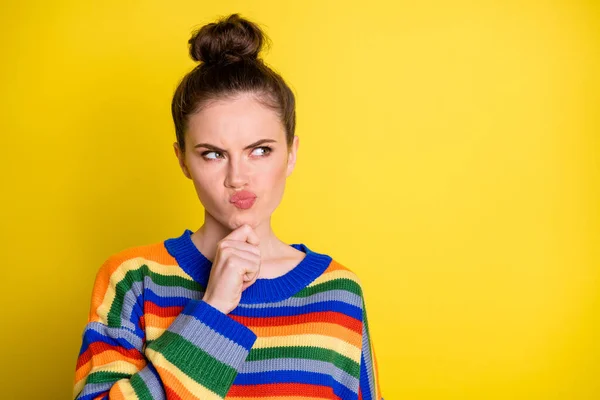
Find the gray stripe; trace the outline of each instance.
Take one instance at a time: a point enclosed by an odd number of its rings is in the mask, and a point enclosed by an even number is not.
[[[366,310],[363,310],[362,338],[362,352],[361,363],[364,356],[365,361],[365,365],[367,373],[368,378],[368,382],[371,394],[371,398],[374,400],[378,400],[375,397],[375,389],[373,383],[374,378],[373,375],[373,368],[369,343],[370,343],[370,338],[367,332],[367,326],[364,320],[366,317]]]
[[[132,330],[136,330],[136,327],[134,323],[130,321],[134,308],[140,306],[137,302],[137,297],[143,290],[143,282],[134,282],[129,290],[125,294],[123,301],[123,304],[120,317],[121,317],[121,325],[128,328]]]
[[[248,354],[248,350],[230,339],[225,337],[200,321],[194,317],[184,314],[180,314],[172,323],[168,330],[179,334],[207,353],[212,357],[236,369],[239,369],[239,364],[245,360]]]
[[[175,287],[156,285],[148,275],[144,279],[144,283],[140,282],[135,282],[130,290],[125,294],[123,306],[121,314],[122,325],[134,330],[135,330],[135,325],[130,320],[135,308],[137,306],[137,297],[145,288],[150,290],[162,298],[173,297],[183,297],[191,299],[201,299],[204,292],[200,292],[177,286]]]
[[[127,328],[117,327],[109,327],[99,322],[91,322],[86,325],[84,332],[84,336],[86,330],[93,330],[112,339],[116,342],[119,342],[124,340],[137,349],[141,352],[143,347],[142,339],[133,332]],[[118,344],[121,346],[123,344]]]
[[[277,358],[273,359],[252,361],[246,361],[242,366],[239,373],[256,373],[278,371],[301,371],[319,373],[326,375],[331,375],[335,381],[346,387],[356,393],[358,393],[359,379],[349,374],[332,363],[327,361],[316,360],[295,358]]]
[[[203,292],[189,289],[184,287],[178,286],[165,286],[159,285],[153,282],[150,276],[144,276],[144,284],[145,288],[149,289],[157,295],[161,297],[184,297],[192,299],[198,299]]]
[[[329,291],[317,293],[303,298],[298,298],[292,297],[279,302],[252,304],[239,304],[239,308],[272,308],[290,306],[301,306],[326,301],[332,301],[332,300],[344,302],[354,306],[361,307],[362,303],[361,297],[345,290],[329,290]]]
[[[149,367],[146,367],[139,371],[138,375],[144,382],[152,395],[152,399],[159,400],[166,400],[166,395],[163,386],[159,378],[153,372]]]
[[[83,390],[79,393],[75,399],[78,399],[85,396],[90,394],[106,392],[107,393],[114,384],[116,382],[105,382],[107,383],[90,384],[86,384],[83,388]]]

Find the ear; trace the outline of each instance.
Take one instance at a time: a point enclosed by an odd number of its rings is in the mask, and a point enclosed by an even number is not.
[[[184,174],[188,179],[192,179],[188,169],[185,163],[185,160],[184,155],[180,148],[178,143],[174,141],[173,147],[174,145],[174,150],[180,166]]]
[[[294,170],[297,158],[297,154],[299,145],[299,137],[295,135],[294,138],[293,143],[290,150],[289,151],[288,157],[287,170],[286,177],[289,177],[293,171]]]

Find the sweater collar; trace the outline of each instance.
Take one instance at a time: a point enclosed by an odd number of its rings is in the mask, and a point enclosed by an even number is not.
[[[332,259],[329,255],[318,253],[311,250],[303,243],[289,245],[306,254],[304,258],[291,270],[281,276],[274,278],[258,278],[255,282],[242,292],[240,303],[257,303],[282,301],[296,294],[323,273],[329,265]],[[206,289],[211,268],[212,262],[203,255],[195,245],[191,239],[192,230],[187,229],[178,237],[166,239],[164,243],[166,249],[176,260],[181,268]]]

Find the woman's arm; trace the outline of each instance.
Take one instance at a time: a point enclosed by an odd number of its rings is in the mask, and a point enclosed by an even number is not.
[[[383,400],[379,382],[377,359],[376,361],[375,351],[371,335],[369,330],[365,302],[364,297],[361,295],[363,302],[362,347],[360,365],[360,374],[358,398],[360,400]]]
[[[82,346],[78,357],[72,399],[165,399],[174,398],[197,399],[220,399],[224,398],[256,339],[254,332],[202,300],[190,300],[171,324],[157,339],[147,343],[144,332],[143,280],[150,278],[145,265],[137,259],[124,259],[113,255],[104,263],[97,274],[93,290],[90,312],[82,337]]]

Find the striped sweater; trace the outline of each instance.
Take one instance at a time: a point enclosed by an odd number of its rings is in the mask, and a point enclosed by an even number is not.
[[[186,229],[182,235],[149,245],[128,248],[109,257],[98,270],[93,288],[89,316],[83,331],[74,380],[73,399],[267,399],[271,400],[348,399],[383,400],[378,379],[378,369],[368,325],[364,298],[357,275],[327,255],[312,251],[304,244],[290,245],[306,254],[296,267],[277,278],[259,278],[243,292],[238,306],[227,315],[202,300],[212,264],[191,241],[192,230]]]

